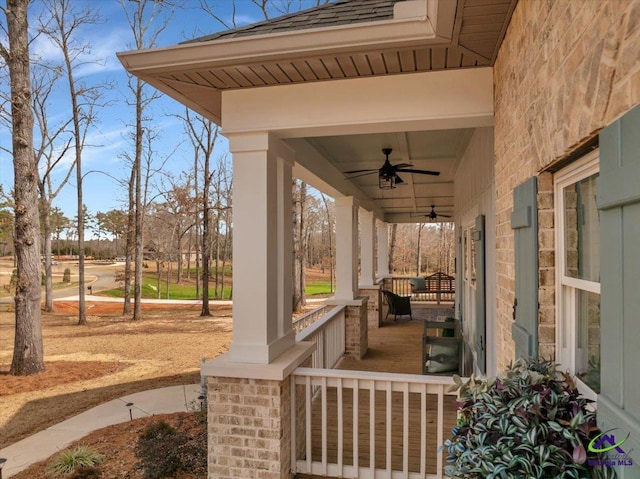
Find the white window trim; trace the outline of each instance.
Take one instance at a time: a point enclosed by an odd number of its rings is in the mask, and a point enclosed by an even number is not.
[[[563,189],[568,186],[582,179],[599,172],[599,150],[595,150],[581,158],[557,173],[554,178],[554,205],[556,258],[555,262],[556,294],[557,301],[555,310],[556,316],[556,362],[560,364],[561,370],[569,370],[570,374],[575,374],[575,362],[577,340],[574,325],[562,320],[567,305],[571,307],[573,302],[564,297],[563,286],[568,286],[590,292],[600,294],[600,283],[566,276],[564,269],[565,262],[564,227],[564,204]],[[574,375],[574,380],[578,389],[582,395],[594,401],[597,401],[597,393]],[[575,318],[575,313],[573,309],[567,312]]]

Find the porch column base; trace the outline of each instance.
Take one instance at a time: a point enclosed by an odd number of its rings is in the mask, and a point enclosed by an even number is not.
[[[382,318],[380,309],[381,295],[380,291],[381,287],[378,283],[374,285],[359,285],[361,295],[368,297],[367,308],[367,313],[368,329],[381,327]]]
[[[329,305],[345,305],[345,355],[357,359],[362,359],[368,350],[368,330],[367,309],[368,297],[364,296],[353,300],[336,300],[330,299],[325,302]]]
[[[291,465],[291,374],[298,366],[310,365],[310,358],[315,346],[311,343],[298,342],[270,364],[255,364],[230,361],[227,354],[205,363],[202,368],[202,374],[208,377],[208,475],[209,479],[235,479],[239,477],[250,479],[292,479]]]

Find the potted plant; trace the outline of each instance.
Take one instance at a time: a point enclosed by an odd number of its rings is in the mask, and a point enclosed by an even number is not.
[[[518,360],[496,378],[471,378],[464,384],[459,377],[454,376],[455,385],[451,389],[460,391],[457,426],[452,429],[452,438],[445,442],[444,447],[448,451],[445,473],[451,477],[461,479],[514,479],[518,478],[563,479],[605,479],[616,478],[614,469],[603,464],[601,458],[589,451],[588,444],[597,433],[595,414],[590,400],[581,396],[569,375],[559,372],[556,365],[548,360]]]

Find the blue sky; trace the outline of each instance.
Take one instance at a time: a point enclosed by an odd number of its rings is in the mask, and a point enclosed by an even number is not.
[[[125,100],[129,93],[125,71],[117,59],[115,52],[131,50],[132,35],[119,0],[71,0],[74,7],[96,9],[103,20],[100,24],[87,26],[80,33],[78,42],[90,41],[92,53],[85,58],[92,61],[77,71],[78,77],[88,84],[108,82],[114,86],[104,94],[110,105],[99,110],[99,120],[90,130],[83,156],[84,190],[84,202],[91,213],[125,207],[126,190],[116,179],[128,179],[128,166],[121,156],[133,150],[126,137],[132,117]],[[193,154],[185,139],[180,121],[172,115],[184,114],[184,107],[165,96],[156,101],[150,111],[158,137],[155,149],[159,162],[165,160],[164,171],[177,175],[192,164]],[[198,0],[184,0],[177,2],[183,6],[175,12],[169,26],[158,39],[158,46],[169,46],[191,38],[225,29],[220,23],[200,10]],[[70,218],[76,216],[75,172],[54,203]],[[239,26],[263,20],[262,12],[249,0],[236,0],[236,22]],[[0,149],[0,183],[8,193],[13,183],[12,157],[5,151]],[[32,53],[54,61],[59,55],[54,46],[43,39],[38,39],[32,45]],[[209,6],[215,9],[217,15],[231,23],[233,0],[208,0]],[[52,114],[70,111],[67,96],[61,91],[52,102]],[[0,147],[11,148],[10,130],[0,123]],[[42,7],[41,0],[32,0],[30,15],[31,26],[35,25],[35,16]],[[294,9],[314,7],[316,0],[294,0]],[[221,139],[215,158],[226,153],[226,141]],[[62,167],[53,179],[58,181],[63,174]],[[6,90],[8,86],[3,78],[0,88]],[[0,31],[0,42],[6,43],[6,39]],[[7,1],[0,0],[3,8]]]

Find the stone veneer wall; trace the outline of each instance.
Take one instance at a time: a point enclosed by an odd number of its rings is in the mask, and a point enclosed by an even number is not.
[[[495,99],[496,244],[497,250],[497,323],[498,369],[503,369],[514,357],[514,346],[511,334],[511,317],[514,292],[514,247],[510,216],[513,206],[512,191],[515,186],[570,154],[618,117],[640,102],[640,2],[629,0],[596,0],[592,1],[556,0],[519,0],[494,67]],[[547,351],[553,326],[547,327],[554,301],[553,289],[545,278],[540,297],[542,354]],[[541,273],[548,270],[551,232],[541,232]],[[548,177],[540,181],[546,193]]]

